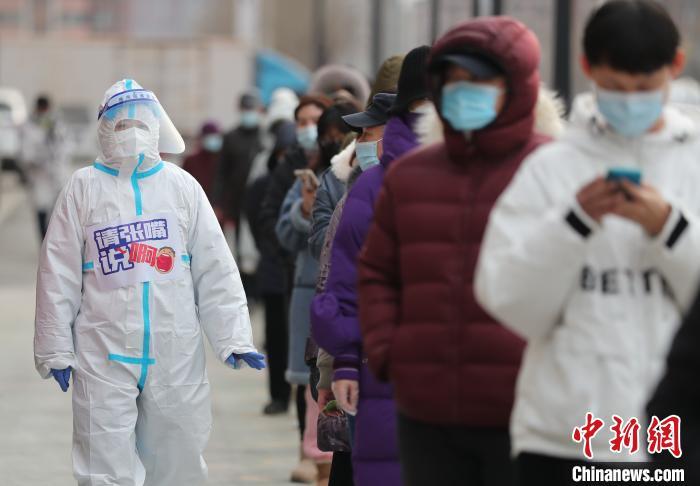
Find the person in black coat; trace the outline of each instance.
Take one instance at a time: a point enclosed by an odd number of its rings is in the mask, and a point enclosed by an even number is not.
[[[279,161],[283,159],[288,149],[296,144],[295,124],[290,121],[280,121],[273,126],[270,131],[275,141],[267,162],[268,172],[253,181],[248,188],[246,194],[245,211],[256,246],[260,254],[260,258],[256,272],[257,293],[261,296],[265,311],[265,346],[268,364],[270,402],[263,409],[264,415],[274,415],[287,413],[291,391],[291,387],[285,378],[288,350],[287,310],[285,301],[286,285],[285,261],[273,245],[266,245],[260,221],[260,210],[271,181],[272,175]]]
[[[225,220],[233,223],[236,228],[236,239],[238,242],[240,220],[245,198],[246,186],[251,168],[255,157],[263,150],[261,125],[262,107],[256,94],[248,93],[241,96],[239,103],[240,115],[240,123],[224,135],[217,169],[213,204],[221,223]]]
[[[291,291],[294,272],[294,260],[292,255],[281,247],[276,235],[275,228],[284,198],[295,181],[294,170],[308,168],[318,157],[316,140],[308,135],[316,132],[316,125],[322,113],[332,103],[327,98],[320,96],[304,96],[295,110],[295,120],[298,143],[288,149],[282,161],[275,167],[270,176],[263,201],[256,218],[256,226],[258,249],[262,255],[274,255],[285,264],[278,267],[284,269],[282,278],[284,285],[284,308],[276,311],[283,312],[286,329],[288,303]],[[296,398],[300,434],[303,434],[305,410],[304,387],[298,387]],[[271,404],[265,408],[265,413],[279,413],[280,404],[275,405]]]
[[[293,276],[294,264],[292,256],[280,246],[276,236],[275,228],[284,199],[295,180],[294,171],[309,167],[318,157],[317,145],[314,138],[313,143],[304,142],[306,147],[299,143],[288,149],[284,158],[275,168],[270,177],[270,181],[258,215],[258,223],[261,239],[262,250],[269,254],[277,253],[283,256],[286,262],[289,276],[288,283],[290,283]],[[315,133],[316,125],[324,109],[332,104],[327,98],[320,96],[303,96],[295,111],[295,122],[297,126],[297,139],[300,135],[308,133],[311,127]],[[291,284],[286,290],[291,293]],[[305,134],[301,139],[306,139]]]

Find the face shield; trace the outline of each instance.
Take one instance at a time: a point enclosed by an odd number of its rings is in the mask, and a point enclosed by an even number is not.
[[[145,159],[155,160],[159,159],[159,153],[182,153],[185,148],[184,141],[153,92],[144,89],[133,80],[126,79],[116,83],[108,89],[98,112],[98,136],[103,158],[106,163],[122,161],[143,154]]]

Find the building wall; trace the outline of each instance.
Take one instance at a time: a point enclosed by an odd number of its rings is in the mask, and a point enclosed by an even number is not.
[[[252,52],[246,47],[232,40],[138,41],[117,38],[86,41],[82,39],[60,39],[48,37],[26,38],[17,37],[0,42],[0,85],[18,88],[30,105],[39,93],[46,93],[54,99],[57,106],[81,106],[95,114],[106,89],[118,79],[133,78],[146,88],[154,91],[177,127],[186,135],[196,133],[204,120],[213,119],[227,127],[233,124],[237,114],[235,108],[238,98],[253,82]],[[27,62],[26,59],[42,59],[42,62]]]
[[[86,37],[98,34],[119,34],[137,38],[167,38],[182,39],[203,36],[233,36],[234,3],[230,0],[0,0],[0,25],[3,34],[42,35],[56,35],[78,37]]]
[[[324,0],[326,4],[325,51],[327,61],[354,65],[371,77],[377,67],[373,56],[372,29],[373,10],[378,3],[383,6],[383,20],[380,32],[380,59],[406,51],[418,45],[431,42],[431,0]],[[265,34],[261,40],[261,45],[279,50],[313,69],[316,64],[312,16],[313,0],[261,0],[264,5],[260,28]],[[553,58],[555,54],[554,5],[556,0],[502,0],[504,12],[526,23],[538,35],[542,51],[541,72],[543,81],[551,85],[554,80]],[[700,3],[696,0],[665,0],[664,3],[680,26],[689,60],[687,74],[700,79]],[[590,13],[603,0],[572,0],[571,65],[572,93],[589,90],[589,83],[580,70],[581,39],[585,23]],[[440,9],[437,24],[437,31],[440,35],[458,23],[471,18],[475,1],[479,3],[482,13],[488,13],[493,4],[492,0],[439,0]]]
[[[262,12],[260,19],[261,25],[259,26],[261,33],[260,46],[277,50],[281,53],[291,57],[308,67],[313,67],[315,63],[314,55],[315,51],[312,23],[312,14],[313,0],[260,0]]]
[[[432,42],[433,27],[440,35],[456,24],[472,17],[475,1],[485,15],[493,6],[494,0],[439,0],[438,18],[433,22],[430,0],[0,0],[0,33],[2,37],[46,35],[58,37],[90,39],[101,36],[122,36],[131,40],[187,40],[209,37],[238,38],[252,49],[260,47],[275,49],[314,70],[322,62],[354,65],[371,78],[382,59],[394,54],[404,53],[413,47]],[[523,21],[538,35],[542,49],[541,74],[545,82],[553,84],[553,57],[555,52],[554,13],[555,0],[501,0],[505,13]],[[695,0],[665,0],[665,4],[681,27],[689,60],[687,73],[700,78],[700,3]],[[571,0],[573,9],[571,37],[571,73],[573,93],[587,90],[589,84],[581,72],[578,61],[581,55],[581,35],[588,15],[602,0]],[[377,16],[377,8],[381,9],[381,23],[378,35],[379,56],[375,52],[374,20]]]

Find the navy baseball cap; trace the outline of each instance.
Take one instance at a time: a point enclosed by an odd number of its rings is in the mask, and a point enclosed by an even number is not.
[[[390,116],[390,110],[396,98],[396,94],[384,93],[378,93],[373,97],[372,101],[365,110],[365,111],[343,116],[342,120],[355,131],[360,131],[364,128],[372,127],[386,124]]]

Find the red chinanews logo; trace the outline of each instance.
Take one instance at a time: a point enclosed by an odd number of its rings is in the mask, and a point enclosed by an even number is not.
[[[647,430],[648,446],[646,451],[650,454],[659,454],[667,450],[673,457],[678,458],[682,457],[681,441],[681,418],[677,415],[671,415],[661,420],[657,416],[652,416]],[[610,428],[613,436],[609,441],[610,449],[613,453],[622,453],[624,448],[631,454],[636,454],[640,449],[640,421],[634,417],[627,422],[617,415],[612,415],[614,423]],[[572,438],[574,442],[583,444],[583,454],[588,459],[593,459],[592,439],[604,428],[605,422],[588,411],[583,425],[575,427],[572,434]]]

